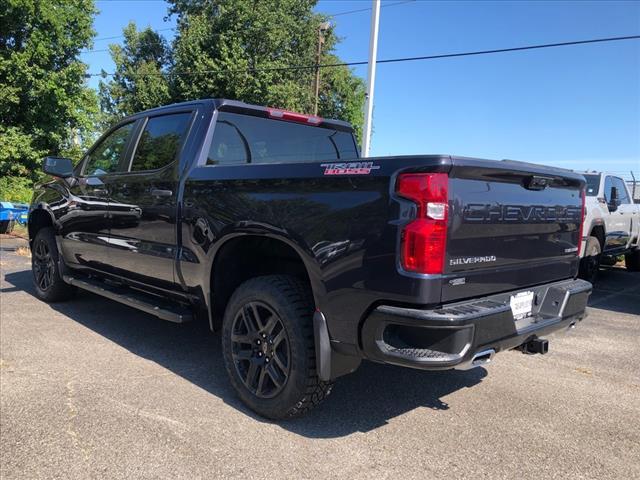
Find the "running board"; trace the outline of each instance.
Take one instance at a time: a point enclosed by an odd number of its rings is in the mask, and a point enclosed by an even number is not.
[[[184,323],[193,320],[192,313],[188,308],[170,304],[159,299],[157,304],[153,302],[154,297],[151,295],[146,295],[125,287],[121,287],[113,286],[103,282],[89,278],[78,278],[68,275],[64,275],[63,278],[66,283],[118,302],[158,317],[161,319],[177,323]]]

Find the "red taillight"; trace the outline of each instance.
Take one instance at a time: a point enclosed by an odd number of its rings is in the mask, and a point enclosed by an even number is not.
[[[438,274],[443,272],[447,231],[448,205],[448,175],[443,173],[413,174],[400,174],[397,183],[397,192],[399,196],[409,199],[415,202],[417,206],[417,214],[415,219],[404,227],[401,240],[401,260],[402,266],[406,271],[428,274]]]
[[[577,255],[580,256],[581,254],[583,240],[582,239],[585,219],[586,215],[585,206],[586,199],[584,187],[581,191],[581,214],[579,231],[578,242],[578,246]]]
[[[272,108],[267,108],[268,113],[271,118],[307,124],[312,125],[319,125],[322,121],[322,117],[314,116]]]

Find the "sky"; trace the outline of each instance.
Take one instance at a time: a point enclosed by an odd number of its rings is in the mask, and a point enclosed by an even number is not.
[[[582,170],[606,170],[630,177],[630,169],[640,179],[640,40],[624,41],[487,55],[378,65],[374,96],[373,134],[371,144],[371,156],[438,153],[497,159],[507,158]],[[378,59],[431,55],[640,34],[640,1],[410,1],[389,0],[381,2]],[[149,26],[172,38],[175,18],[166,20],[167,4],[162,0],[97,0],[98,14],[93,25],[98,35],[92,50],[81,55],[91,72],[114,71],[107,48],[109,43],[120,42],[123,38],[101,39],[121,35],[123,27],[132,19],[141,28]],[[315,11],[334,16],[331,21],[341,41],[335,52],[346,62],[368,60],[371,0],[319,0]],[[354,73],[366,80],[366,66],[354,67]],[[96,87],[99,80],[93,77],[89,85]]]

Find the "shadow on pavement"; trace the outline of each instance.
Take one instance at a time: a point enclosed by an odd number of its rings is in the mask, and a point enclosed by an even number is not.
[[[277,423],[283,428],[302,436],[313,438],[330,438],[344,436],[356,432],[366,432],[386,424],[390,419],[422,406],[435,410],[447,410],[449,405],[441,399],[454,391],[478,385],[487,374],[486,369],[478,368],[466,371],[425,372],[364,362],[356,373],[340,378],[330,397],[320,406],[305,417]],[[237,398],[228,381],[222,360],[218,335],[210,333],[207,326],[196,324],[179,325],[167,322],[87,292],[80,292],[75,299],[65,303],[51,304],[52,308],[139,356],[155,362],[223,400],[230,405],[260,421],[265,421],[248,410]],[[13,286],[2,290],[3,294],[22,290],[33,295],[31,272],[25,270],[6,274],[5,279]]]
[[[590,307],[622,313],[640,315],[640,272],[629,272],[625,269],[620,267],[603,267],[600,271],[589,302]]]

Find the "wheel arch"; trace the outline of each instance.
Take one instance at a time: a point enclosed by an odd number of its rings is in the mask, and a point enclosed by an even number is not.
[[[209,270],[208,305],[210,326],[211,330],[219,330],[225,310],[231,296],[240,284],[249,279],[259,276],[277,274],[291,275],[301,279],[310,290],[317,306],[319,290],[323,288],[316,269],[314,260],[307,255],[302,248],[290,240],[277,236],[266,234],[239,234],[231,236],[222,242],[213,257]]]
[[[31,243],[40,229],[47,227],[53,227],[55,223],[53,214],[47,209],[41,206],[31,211],[28,218],[28,231],[30,244]]]
[[[605,242],[606,236],[604,224],[599,223],[591,226],[588,236],[592,236],[598,239],[599,243],[600,243],[601,251],[604,251]]]

